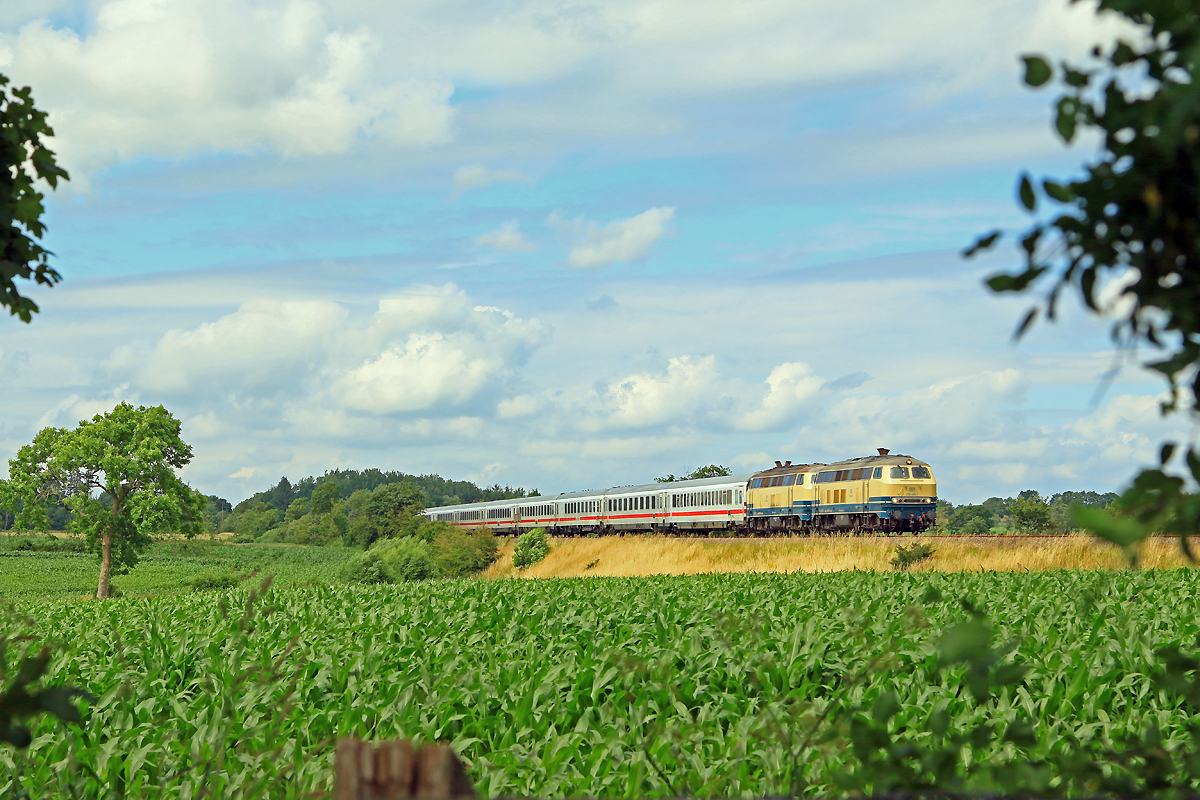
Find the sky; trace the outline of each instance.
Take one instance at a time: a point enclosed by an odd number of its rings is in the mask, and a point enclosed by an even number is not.
[[[31,324],[0,318],[0,462],[47,426],[69,427],[122,401],[169,408],[195,454],[183,477],[197,489],[237,502],[278,482],[336,469],[373,467],[556,492],[639,483],[713,462],[747,473],[783,460],[829,462],[891,448],[931,463],[943,498],[959,504],[1023,491],[1120,490],[1166,439],[1192,435],[1180,421],[1159,418],[1162,384],[1136,365],[1145,354],[1114,352],[1107,321],[1066,302],[1061,318],[1014,343],[1011,334],[1031,299],[992,296],[981,281],[1020,262],[1012,246],[967,262],[959,254],[981,232],[1028,226],[1013,197],[1019,173],[1068,177],[1096,154],[1093,140],[1065,148],[1051,132],[1052,91],[1021,86],[1021,53],[1076,59],[1120,31],[1086,4],[1054,0],[840,0],[638,0],[584,1],[31,0],[0,6],[0,68],[49,112],[54,148],[72,180],[47,196],[47,245],[64,280],[52,290],[25,287],[42,309]]]

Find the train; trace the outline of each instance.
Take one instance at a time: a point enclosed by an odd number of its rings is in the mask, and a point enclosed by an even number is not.
[[[430,508],[421,512],[428,518],[467,528],[485,527],[505,536],[540,527],[558,536],[646,533],[666,535],[717,535],[723,531],[735,536],[766,535],[796,535],[845,532],[918,534],[937,523],[937,484],[929,463],[879,447],[877,455],[829,463],[796,464],[776,460],[773,467],[754,473],[630,486]]]

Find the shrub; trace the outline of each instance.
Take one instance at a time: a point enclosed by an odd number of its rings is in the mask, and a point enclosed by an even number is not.
[[[240,582],[238,576],[232,573],[203,573],[192,578],[188,583],[194,591],[223,590],[238,586]]]
[[[904,570],[931,557],[935,553],[935,549],[927,543],[918,542],[911,545],[897,547],[895,555],[891,562],[893,567],[900,570]]]
[[[431,546],[433,556],[442,574],[447,577],[463,577],[481,572],[489,566],[497,559],[499,546],[494,533],[486,528],[476,528],[470,531],[452,527],[438,533]]]
[[[0,549],[8,549],[16,551],[41,552],[64,552],[79,553],[86,552],[86,540],[81,537],[35,536],[31,538],[24,537],[9,540],[3,544],[8,545]]]
[[[389,583],[393,581],[385,568],[378,552],[368,551],[355,556],[342,564],[338,571],[339,579],[348,582],[371,584]]]
[[[549,554],[549,536],[543,528],[536,528],[520,535],[513,552],[513,563],[515,567],[522,570],[544,559]]]
[[[432,554],[429,544],[412,537],[383,540],[375,545],[368,553],[377,553],[387,573],[393,581],[416,581],[439,577],[440,569]]]

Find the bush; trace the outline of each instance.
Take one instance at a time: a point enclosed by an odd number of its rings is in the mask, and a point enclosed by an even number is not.
[[[411,537],[397,540],[388,539],[380,541],[369,550],[346,561],[339,569],[338,577],[344,581],[373,584],[424,580],[439,577],[440,571],[427,544]]]
[[[392,579],[385,568],[378,552],[369,551],[355,556],[342,564],[338,571],[339,579],[348,582],[370,584],[391,583]]]
[[[195,591],[222,590],[236,587],[241,583],[237,575],[230,573],[219,574],[215,573],[203,573],[192,578],[187,584]]]
[[[432,544],[432,554],[443,576],[450,577],[464,577],[478,573],[490,566],[497,558],[499,545],[493,532],[485,528],[476,528],[470,531],[452,527],[437,534]]]
[[[543,528],[535,528],[519,536],[513,554],[513,563],[515,567],[522,570],[544,559],[549,554],[549,536]]]
[[[368,553],[374,552],[378,554],[387,573],[393,581],[416,581],[439,577],[440,569],[432,554],[429,544],[415,538],[407,538],[382,540],[375,545]]]
[[[931,557],[936,551],[930,544],[919,542],[908,546],[901,546],[897,547],[895,555],[891,562],[893,567],[900,570],[904,570]]]
[[[32,536],[6,540],[4,549],[25,552],[59,552],[82,553],[87,551],[85,538],[79,537]]]

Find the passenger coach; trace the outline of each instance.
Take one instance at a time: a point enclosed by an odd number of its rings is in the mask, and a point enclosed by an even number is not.
[[[488,527],[499,533],[514,533],[541,527],[557,535],[579,535],[630,532],[648,532],[667,533],[744,527],[746,484],[751,475],[738,475],[668,483],[658,483],[561,494],[553,497],[536,497],[432,508],[423,513],[431,519],[447,521],[463,527]]]

